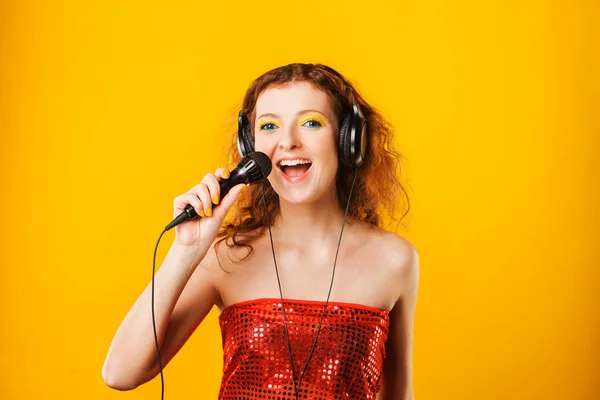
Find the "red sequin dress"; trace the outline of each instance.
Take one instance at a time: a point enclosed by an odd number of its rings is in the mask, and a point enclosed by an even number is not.
[[[389,311],[362,305],[330,301],[321,329],[316,347],[300,386],[300,399],[315,400],[344,399],[374,399],[381,386],[382,367],[389,324]],[[280,299],[257,299],[234,304],[224,309],[219,317],[224,352],[223,375],[219,395],[219,400],[246,400],[250,399],[281,400],[296,400]],[[284,300],[297,382],[312,347],[325,302],[324,301]]]

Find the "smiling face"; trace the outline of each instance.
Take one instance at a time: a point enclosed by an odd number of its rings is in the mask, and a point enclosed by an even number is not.
[[[325,195],[335,195],[335,180],[338,167],[337,148],[338,122],[326,93],[307,82],[295,82],[284,86],[268,88],[258,97],[255,109],[254,133],[256,150],[263,152],[271,158],[274,168],[268,179],[280,198],[293,203],[313,202]]]

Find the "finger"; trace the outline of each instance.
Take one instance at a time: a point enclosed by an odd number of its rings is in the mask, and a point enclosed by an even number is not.
[[[242,190],[246,189],[246,185],[240,184],[233,187],[223,199],[221,203],[215,210],[215,215],[217,215],[221,218],[225,218],[226,214],[238,198]]]
[[[215,173],[216,177],[222,179],[228,179],[230,176],[230,171],[226,168],[218,168]]]
[[[220,189],[219,182],[217,178],[214,174],[206,174],[202,181],[207,187],[209,191],[210,197],[212,204],[218,204],[220,200]]]
[[[174,199],[174,209],[175,207],[174,217],[177,217],[184,210],[187,205],[192,205],[197,214],[201,216],[202,210],[202,203],[196,194],[191,193],[188,193],[178,196]]]
[[[207,216],[212,216],[212,207],[210,194],[207,185],[203,183],[201,183],[192,188],[191,192],[195,194],[199,198],[202,203],[202,210],[201,208],[202,213],[200,214],[202,217]]]

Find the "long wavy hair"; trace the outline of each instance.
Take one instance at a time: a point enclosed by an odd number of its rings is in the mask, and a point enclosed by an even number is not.
[[[320,64],[307,64],[295,63],[276,68],[265,73],[252,82],[243,98],[242,109],[249,119],[254,134],[255,106],[258,98],[267,88],[280,87],[296,82],[308,82],[328,95],[339,124],[345,114],[351,112],[352,103],[357,102],[367,120],[368,138],[367,155],[363,164],[358,170],[356,180],[348,210],[349,222],[353,219],[361,220],[373,226],[382,227],[386,216],[399,223],[410,211],[410,201],[407,193],[400,181],[402,155],[394,148],[392,127],[377,110],[366,102],[347,79],[330,67]],[[263,182],[267,206],[268,220],[266,215],[262,195],[262,189],[260,185],[249,186],[242,192],[232,212],[233,216],[221,227],[215,247],[224,241],[229,246],[242,246],[248,250],[245,255],[236,261],[241,262],[253,254],[252,239],[263,234],[268,227],[267,220],[274,226],[280,214],[279,197],[267,180]],[[337,199],[341,210],[345,209],[354,175],[354,168],[339,166],[336,178]],[[229,158],[235,166],[240,160],[235,139],[237,135],[235,131],[229,152]],[[404,194],[406,211],[400,218],[396,218],[397,200],[400,194]]]

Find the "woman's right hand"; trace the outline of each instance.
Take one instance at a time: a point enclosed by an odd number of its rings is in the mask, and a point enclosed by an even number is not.
[[[231,189],[221,202],[220,193],[219,180],[229,178],[229,171],[224,168],[220,168],[213,174],[210,173],[205,175],[200,184],[196,185],[185,194],[178,196],[174,199],[174,218],[183,212],[187,205],[191,204],[200,217],[190,220],[184,222],[175,227],[176,235],[175,242],[181,245],[189,247],[208,248],[214,240],[227,213],[238,197],[244,185],[240,184]]]

